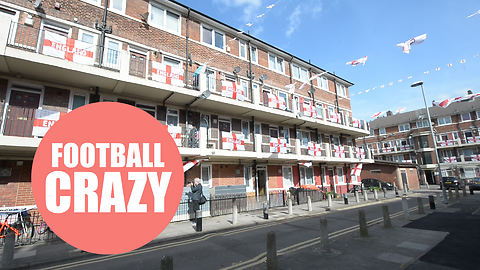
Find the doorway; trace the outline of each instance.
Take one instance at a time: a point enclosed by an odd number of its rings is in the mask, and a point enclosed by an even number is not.
[[[258,194],[259,196],[263,196],[267,195],[268,191],[268,187],[267,185],[268,181],[267,170],[266,166],[257,166],[257,186]]]

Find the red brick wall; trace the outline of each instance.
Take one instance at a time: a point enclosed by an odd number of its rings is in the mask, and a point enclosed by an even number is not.
[[[361,179],[373,178],[382,180],[394,184],[401,190],[403,190],[402,179],[398,179],[397,174],[397,168],[395,165],[391,165],[381,164],[376,163],[374,164],[364,164],[361,174]],[[405,170],[407,174],[407,178],[410,189],[419,189],[419,181],[416,167],[406,167],[404,168],[399,168],[399,170]],[[382,173],[372,173],[371,170],[380,170]]]
[[[11,206],[28,205],[35,204],[31,187],[31,171],[32,161],[23,161],[23,165],[17,165],[17,161],[0,161],[0,167],[12,168],[11,176],[7,177],[0,177],[0,206]]]

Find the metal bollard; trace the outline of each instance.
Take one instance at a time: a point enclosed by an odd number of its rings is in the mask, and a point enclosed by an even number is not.
[[[312,208],[312,204],[311,197],[309,196],[307,196],[307,209],[308,211],[312,211],[313,210]]]
[[[423,203],[423,199],[421,197],[417,197],[418,209],[418,214],[425,214],[424,206]]]
[[[320,244],[322,252],[323,251],[328,251],[329,249],[329,237],[328,232],[327,219],[325,218],[321,218],[320,221],[320,236],[321,240]]]
[[[387,192],[386,188],[383,188],[383,190],[384,198],[388,198],[387,193]]]
[[[459,188],[457,187],[455,187],[455,196],[458,201],[460,199]]]
[[[238,220],[238,207],[237,205],[233,205],[232,223],[234,225],[236,225]]]
[[[377,200],[378,200],[378,194],[377,189],[374,188],[373,192],[374,190],[374,199]]]
[[[344,200],[344,204],[348,204],[348,197],[347,193],[345,193],[343,194]]]
[[[360,236],[363,237],[369,237],[367,223],[366,219],[365,212],[364,210],[359,210],[358,212],[359,218]]]
[[[398,189],[395,185],[394,188],[396,197],[399,197],[399,194]]]
[[[270,230],[267,234],[267,270],[277,270],[278,268],[277,252],[276,247],[276,241],[275,232],[271,231]]]
[[[434,196],[432,195],[427,196],[429,197],[429,198],[430,209],[434,209],[432,210],[436,209]]]
[[[368,201],[369,199],[368,198],[368,194],[366,190],[365,189],[363,194],[364,196],[364,201]]]
[[[392,226],[390,217],[389,212],[388,205],[384,205],[386,204],[382,205],[383,218],[384,222],[384,227],[389,228],[393,227]]]
[[[409,218],[409,210],[408,205],[407,196],[405,193],[402,198],[402,205],[405,219],[409,220],[410,216]]]
[[[161,261],[161,270],[173,270],[173,258],[170,256],[164,256]]]
[[[331,210],[330,209],[332,206],[332,196],[333,195],[329,194],[327,196],[327,210]]]
[[[358,191],[356,191],[354,192],[355,196],[355,199],[358,204],[360,202],[359,195]]]
[[[5,268],[11,265],[12,265],[14,258],[15,236],[14,232],[9,229],[7,229],[7,234],[4,241],[3,251],[1,264],[2,268]]]
[[[201,210],[197,210],[196,213],[196,230],[197,232],[201,232],[202,230],[202,214]]]
[[[292,215],[293,213],[292,201],[290,198],[288,201],[288,215]]]
[[[470,185],[469,187],[470,195],[474,195],[474,191]]]
[[[269,218],[268,214],[269,216],[268,206],[268,202],[264,202],[263,205],[263,211],[264,219],[268,219]]]
[[[467,185],[464,185],[462,191],[464,197],[467,197],[466,186]]]

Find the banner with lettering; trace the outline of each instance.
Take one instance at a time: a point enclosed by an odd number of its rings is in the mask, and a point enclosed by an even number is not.
[[[46,110],[36,109],[35,113],[35,117],[32,132],[32,136],[43,137],[50,128],[54,124],[59,120],[59,118],[66,114],[61,112],[56,111]]]
[[[153,61],[152,62],[152,80],[172,85],[183,87],[184,85],[184,70],[180,68],[174,67],[161,63]]]
[[[57,57],[73,62],[89,65],[94,65],[94,58],[95,46],[92,44],[73,39],[48,31],[44,31],[44,40],[42,54]]]

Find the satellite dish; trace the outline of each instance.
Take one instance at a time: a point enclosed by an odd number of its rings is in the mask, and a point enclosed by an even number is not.
[[[148,20],[149,12],[144,12],[146,13],[140,14],[141,18],[141,19],[143,22],[147,22]]]
[[[259,79],[261,80],[259,81],[263,81],[262,82],[266,80],[267,78],[268,80],[268,75],[266,74],[262,74],[264,75],[261,75]]]
[[[212,93],[208,90],[207,90],[203,92],[201,96],[202,98],[207,99],[211,94]]]
[[[41,7],[41,4],[42,0],[37,0],[34,4],[34,8],[37,9]]]
[[[234,68],[233,72],[235,75],[239,73],[241,71],[241,67],[239,66],[238,66]]]

